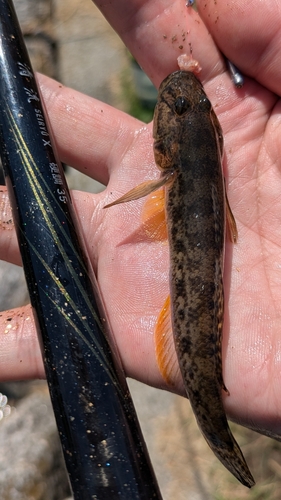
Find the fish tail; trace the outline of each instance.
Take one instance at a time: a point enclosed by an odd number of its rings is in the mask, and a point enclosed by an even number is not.
[[[192,395],[189,394],[189,398],[195,414],[199,428],[207,442],[213,452],[221,462],[241,483],[249,488],[254,487],[255,482],[239,446],[232,434],[227,421],[220,396],[219,396],[220,402],[216,397],[216,400],[210,409],[202,408],[198,408],[198,402],[197,400],[193,406]],[[216,414],[214,416],[214,406]]]
[[[231,445],[226,447],[224,446],[218,447],[217,451],[213,450],[216,455],[223,465],[244,485],[250,488],[255,485],[255,481],[248,467],[244,457],[240,448],[238,444],[232,434],[229,428],[229,437],[231,441]]]

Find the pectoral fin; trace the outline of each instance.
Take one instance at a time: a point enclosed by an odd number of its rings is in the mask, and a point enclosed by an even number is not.
[[[108,208],[115,205],[139,199],[150,194],[154,191],[158,189],[168,182],[171,177],[170,173],[164,176],[159,179],[155,180],[146,181],[137,186],[119,198],[115,201],[103,207],[104,208]]]
[[[156,353],[157,364],[164,379],[168,385],[173,386],[176,377],[175,375],[179,370],[172,331],[170,300],[170,296],[168,296],[160,313],[156,325],[154,334]]]

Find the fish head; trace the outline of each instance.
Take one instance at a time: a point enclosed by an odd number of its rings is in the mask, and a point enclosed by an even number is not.
[[[189,114],[211,113],[212,108],[211,103],[206,94],[201,83],[196,76],[192,72],[180,70],[172,73],[165,78],[161,84],[158,93],[158,99],[154,115],[154,138],[156,139],[171,132],[172,128],[178,126],[181,121],[185,121]]]

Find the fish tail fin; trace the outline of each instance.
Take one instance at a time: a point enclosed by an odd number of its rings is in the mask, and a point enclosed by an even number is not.
[[[208,404],[200,407],[197,401],[193,401],[193,397],[189,393],[189,398],[195,414],[199,428],[211,449],[216,456],[221,462],[241,483],[249,488],[253,487],[255,482],[239,446],[231,432],[227,421],[222,402],[221,395],[221,390],[219,387],[215,399],[209,400]]]
[[[227,421],[222,402],[221,391],[221,386],[218,381],[215,388],[214,383],[207,381],[204,385],[211,388],[207,396],[203,397],[198,401],[198,392],[201,392],[198,387],[193,386],[193,390],[187,391],[187,395],[189,398],[200,430],[211,449],[216,456],[227,469],[244,485],[251,488],[255,483],[239,446],[232,434]],[[167,384],[171,387],[175,385],[175,381],[178,377],[179,369],[172,331],[171,315],[170,296],[168,296],[164,303],[156,323],[154,335],[157,364],[162,375]],[[222,389],[227,390],[224,385],[221,378],[222,385]]]
[[[225,448],[227,449],[221,448],[216,455],[224,466],[245,486],[249,488],[253,487],[255,485],[255,481],[250,471],[240,448],[229,428],[229,432],[232,443],[232,446]]]

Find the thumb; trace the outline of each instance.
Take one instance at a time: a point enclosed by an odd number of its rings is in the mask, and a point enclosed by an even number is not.
[[[222,1],[208,2],[204,0],[198,0],[197,4],[199,13],[220,50],[238,67],[245,76],[249,76],[255,79],[265,87],[280,95],[281,71],[279,52],[281,45],[281,14],[280,3],[276,1],[270,2],[255,0],[235,0],[235,2],[226,2]]]

